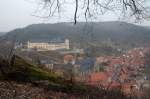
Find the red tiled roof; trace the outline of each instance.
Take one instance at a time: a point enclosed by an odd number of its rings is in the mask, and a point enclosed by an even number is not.
[[[64,58],[65,61],[70,61],[74,59],[75,58],[71,55],[65,55]]]
[[[133,65],[140,65],[144,64],[144,60],[140,59],[132,59],[134,60],[130,61],[130,64]]]
[[[106,62],[111,59],[109,58],[111,57],[107,57],[99,56],[101,57],[97,57],[96,60],[96,61],[101,62]]]
[[[92,82],[102,81],[107,80],[110,76],[110,74],[106,72],[97,72],[99,73],[95,73],[91,74],[89,80]]]
[[[120,59],[112,59],[111,62],[112,67],[113,66],[117,64],[122,64],[123,61]]]

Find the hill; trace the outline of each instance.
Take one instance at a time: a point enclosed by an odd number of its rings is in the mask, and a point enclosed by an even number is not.
[[[4,37],[10,40],[16,35],[17,41],[18,42],[24,42],[30,40],[50,40],[56,38],[68,38],[78,46],[82,46],[83,47],[86,45],[91,43],[97,45],[97,46],[104,43],[115,46],[140,46],[144,44],[150,44],[150,30],[143,27],[132,24],[127,23],[123,22],[113,21],[115,22],[90,22],[88,23],[80,22],[75,25],[74,25],[71,23],[66,23],[46,24],[34,24],[21,29],[16,29],[7,33]]]
[[[0,36],[4,35],[5,33],[4,32],[0,32]]]
[[[145,26],[145,28],[150,30],[150,26]]]

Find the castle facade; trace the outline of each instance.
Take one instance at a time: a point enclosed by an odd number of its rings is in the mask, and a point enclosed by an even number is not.
[[[35,42],[29,41],[26,43],[26,47],[27,49],[31,49],[44,50],[56,50],[65,49],[69,50],[70,48],[70,43],[69,39],[65,39],[65,41],[63,42]]]

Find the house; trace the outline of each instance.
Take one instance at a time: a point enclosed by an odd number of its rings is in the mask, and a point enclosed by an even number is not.
[[[94,67],[95,59],[94,57],[85,57],[79,60],[76,60],[75,65],[79,66],[80,68],[80,72],[83,74],[88,73],[86,74],[90,73],[90,72],[93,68]]]
[[[95,60],[93,71],[96,72],[109,71],[109,67],[108,67],[110,63],[110,61],[108,57],[104,57],[100,56],[102,57],[96,57],[96,62]]]
[[[71,64],[75,64],[75,59],[73,55],[67,54],[68,55],[64,55],[63,60],[64,60],[64,64],[68,64],[70,61]]]
[[[53,71],[52,69],[53,72],[62,76],[63,76],[64,72],[64,66],[60,64],[55,64],[53,67]]]
[[[99,82],[106,81],[107,82],[111,74],[110,74],[107,72],[99,72],[97,73],[93,73],[89,75],[89,77],[88,81],[92,83],[93,82]]]
[[[54,62],[52,60],[46,59],[43,58],[43,59],[38,60],[40,61],[40,65],[41,65],[45,66],[42,68],[48,69],[46,70],[52,71],[54,67]]]

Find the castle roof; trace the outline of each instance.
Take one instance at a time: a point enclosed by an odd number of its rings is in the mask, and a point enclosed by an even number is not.
[[[29,40],[29,42],[34,43],[64,43],[65,39],[59,39],[55,38],[57,39],[35,39]]]

